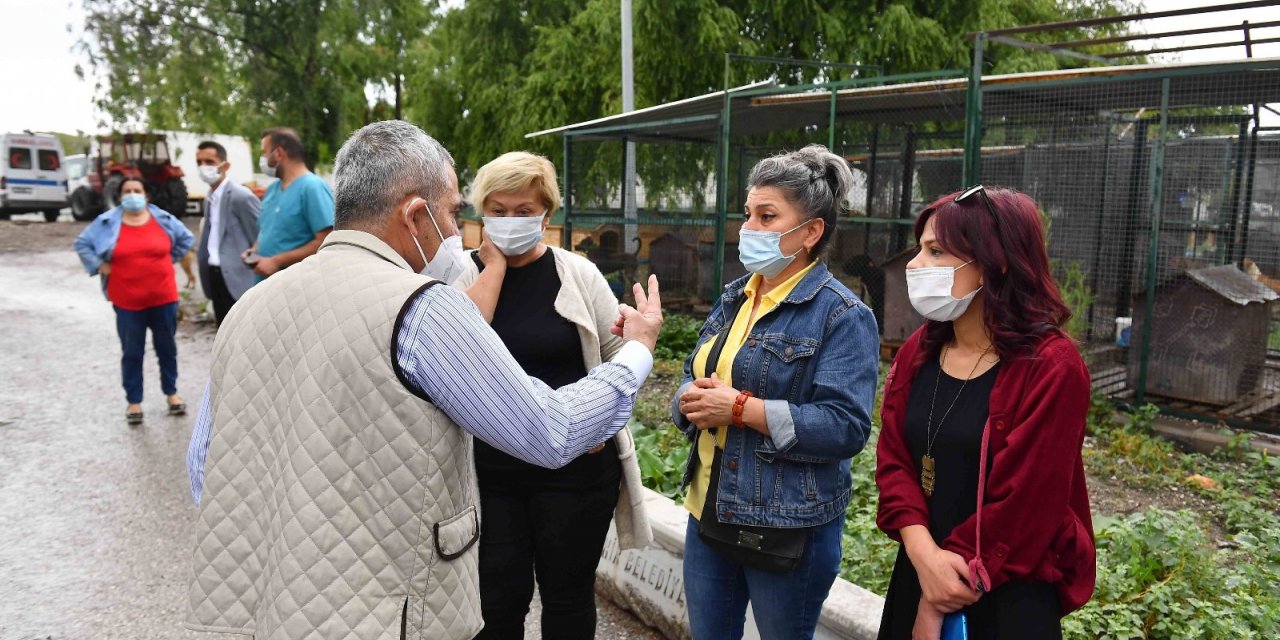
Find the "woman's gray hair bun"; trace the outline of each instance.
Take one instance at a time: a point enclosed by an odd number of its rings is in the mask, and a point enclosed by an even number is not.
[[[806,219],[821,218],[825,221],[825,230],[813,252],[815,256],[823,252],[836,232],[838,218],[850,211],[849,194],[853,181],[853,175],[846,161],[822,145],[812,144],[799,150],[775,155],[760,161],[752,170],[748,179],[748,188],[773,187],[780,189],[789,201],[799,206]]]

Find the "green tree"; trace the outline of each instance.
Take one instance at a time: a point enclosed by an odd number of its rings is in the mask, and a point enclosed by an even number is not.
[[[434,3],[405,0],[84,0],[86,23],[82,51],[107,80],[98,93],[98,105],[110,120],[102,126],[130,125],[239,133],[254,141],[263,128],[276,125],[292,126],[300,130],[312,161],[329,159],[349,131],[367,121],[365,87],[371,83],[397,84],[410,41],[418,39],[432,18]]]
[[[558,158],[561,146],[555,138],[524,139],[527,132],[610,115],[620,111],[620,18],[617,0],[471,0],[442,12],[437,0],[82,0],[87,14],[83,53],[105,79],[97,99],[111,126],[134,125],[241,133],[253,138],[267,125],[292,125],[301,131],[313,159],[328,160],[351,130],[375,118],[405,116],[432,132],[456,153],[463,175],[504,151],[526,147]],[[883,65],[887,73],[968,66],[970,48],[963,34],[976,29],[1095,16],[1135,9],[1127,0],[638,0],[634,4],[636,103],[640,108],[718,90],[722,87],[724,52]],[[986,58],[989,73],[1053,68],[1078,61],[1007,47],[991,47]],[[832,77],[818,68],[784,65],[736,65],[733,83],[773,77],[785,83]],[[659,163],[662,172],[696,174],[704,168],[685,157]],[[599,154],[601,175],[615,175],[616,154]],[[383,89],[385,102],[369,107],[365,89]],[[1064,37],[1115,31],[1113,27],[1034,37]]]
[[[454,151],[464,174],[509,149],[527,149],[547,154],[560,164],[561,142],[554,136],[526,139],[524,134],[620,112],[620,14],[617,0],[574,0],[554,3],[535,0],[472,0],[450,11],[411,53],[415,70],[409,83],[421,92],[405,112]],[[722,89],[724,52],[883,65],[887,74],[969,66],[968,31],[1120,13],[1137,8],[1126,0],[735,0],[636,0],[634,7],[636,105],[641,108]],[[663,161],[640,162],[646,189],[661,189],[665,178],[688,181],[709,171],[707,154],[655,153]],[[1076,66],[1081,61],[1004,46],[991,46],[985,59],[988,74]],[[731,85],[770,78],[790,84],[833,76],[817,68],[788,65],[739,64],[734,66]],[[620,180],[620,154],[610,147],[584,148],[574,162],[588,183],[608,186]],[[1117,26],[1029,36],[1040,40],[1116,32]]]

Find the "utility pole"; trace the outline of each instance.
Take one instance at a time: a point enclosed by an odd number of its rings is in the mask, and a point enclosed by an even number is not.
[[[624,176],[622,197],[624,209],[624,231],[623,235],[624,245],[621,250],[629,253],[636,250],[637,226],[635,143],[628,137],[625,142]],[[632,0],[621,0],[621,47],[622,69],[622,112],[627,113],[635,110],[634,97],[632,38]]]

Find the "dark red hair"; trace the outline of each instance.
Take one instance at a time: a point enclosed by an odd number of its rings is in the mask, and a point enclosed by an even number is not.
[[[983,193],[975,194],[961,202],[954,202],[958,192],[938,198],[921,212],[914,227],[917,244],[930,218],[934,220],[934,236],[942,247],[981,269],[985,302],[983,320],[1001,359],[1031,354],[1041,340],[1049,334],[1063,334],[1061,327],[1072,317],[1051,274],[1043,228],[1037,205],[1029,196],[1015,190],[997,187],[984,190],[995,214],[994,218],[982,201]],[[926,321],[924,348],[919,351],[921,359],[936,356],[943,344],[955,338],[952,322]]]

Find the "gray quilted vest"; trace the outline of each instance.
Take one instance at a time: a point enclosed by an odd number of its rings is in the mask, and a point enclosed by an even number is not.
[[[317,254],[253,287],[235,306],[215,341],[211,378],[212,433],[196,537],[187,626],[195,630],[241,634],[263,639],[344,638],[388,640],[398,638],[471,638],[482,628],[477,577],[478,497],[469,436],[429,402],[405,388],[394,364],[394,330],[405,303],[431,280],[411,272],[404,260],[376,237],[359,231],[334,231]]]

